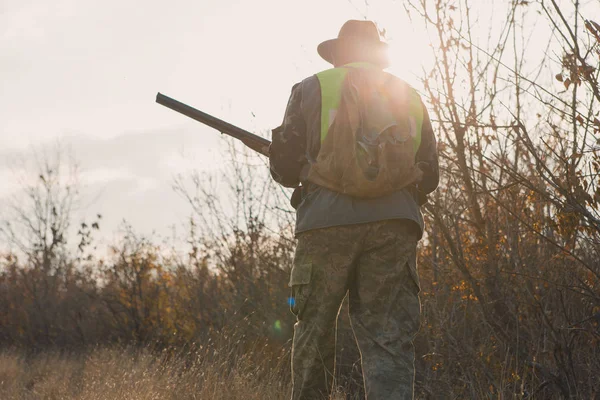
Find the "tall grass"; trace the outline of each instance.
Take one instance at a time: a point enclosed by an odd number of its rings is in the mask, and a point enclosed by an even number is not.
[[[225,350],[221,355],[216,348],[201,348],[191,351],[153,351],[148,348],[114,347],[110,348],[98,348],[81,354],[54,352],[50,351],[28,356],[22,352],[14,350],[0,353],[0,398],[5,399],[68,399],[107,400],[120,399],[127,400],[176,399],[284,399],[289,397],[290,383],[286,378],[289,365],[287,355],[283,354],[278,359],[267,361],[266,356],[261,364],[251,357],[242,356],[232,361]]]

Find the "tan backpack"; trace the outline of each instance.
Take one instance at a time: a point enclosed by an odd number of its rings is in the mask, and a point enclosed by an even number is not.
[[[408,84],[380,70],[361,68],[349,68],[341,86],[339,106],[323,140],[315,163],[311,165],[308,175],[308,181],[341,193],[360,198],[373,198],[386,195],[420,181],[423,173],[415,164],[415,156],[420,137],[422,110],[414,105],[416,93]]]

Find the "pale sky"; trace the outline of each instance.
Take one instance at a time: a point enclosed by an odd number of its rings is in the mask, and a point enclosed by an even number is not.
[[[357,0],[352,3],[346,0],[262,0],[248,1],[226,0],[135,1],[131,0],[57,0],[52,2],[25,0],[0,0],[0,205],[19,191],[14,177],[15,158],[32,155],[32,149],[60,143],[72,150],[82,169],[83,201],[79,217],[103,214],[102,234],[108,238],[125,218],[140,232],[168,234],[171,225],[182,223],[192,210],[171,189],[174,174],[193,169],[209,171],[222,167],[223,149],[218,133],[155,103],[155,96],[158,91],[247,129],[266,136],[280,124],[292,84],[330,66],[317,55],[316,47],[321,41],[335,37],[345,20],[367,17],[386,29],[395,66],[389,69],[415,85],[414,74],[419,72],[419,57],[403,57],[408,53],[417,54],[425,43],[409,24],[399,2],[386,1],[380,6]]]
[[[17,160],[59,143],[70,150],[81,166],[82,200],[74,222],[102,213],[102,237],[109,243],[122,220],[126,219],[139,233],[170,235],[174,225],[182,232],[192,209],[172,190],[173,176],[195,170],[212,174],[223,167],[227,157],[224,144],[217,132],[155,103],[156,92],[161,92],[248,130],[270,137],[270,130],[279,125],[293,84],[314,73],[331,67],[317,55],[316,47],[321,41],[336,37],[341,26],[348,19],[370,19],[386,30],[392,64],[389,70],[420,89],[421,63],[428,64],[428,40],[422,28],[410,23],[400,0],[252,0],[175,0],[171,1],[95,0],[0,0],[0,220],[8,201],[18,195],[20,187],[14,176],[24,174]],[[481,0],[476,11],[482,18],[475,23],[475,37],[485,42],[491,20],[501,25],[508,0]],[[533,9],[527,22],[531,33],[527,58],[534,66],[550,36],[547,25]],[[599,4],[586,1],[587,15],[596,15]],[[553,79],[554,72],[547,77],[560,90],[561,84]],[[501,11],[495,16],[493,6]]]

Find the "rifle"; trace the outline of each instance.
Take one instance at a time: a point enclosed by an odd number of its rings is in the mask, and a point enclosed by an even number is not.
[[[269,140],[249,132],[203,112],[160,93],[157,93],[156,102],[162,105],[198,121],[219,131],[223,134],[226,134],[243,142],[249,148],[265,156],[269,157],[269,147],[271,143]]]

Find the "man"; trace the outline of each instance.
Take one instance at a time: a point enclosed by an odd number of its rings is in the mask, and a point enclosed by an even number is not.
[[[273,179],[287,187],[297,187],[291,201],[297,212],[296,234],[298,241],[290,282],[292,290],[291,308],[296,317],[292,355],[293,399],[325,399],[332,391],[334,373],[336,320],[342,300],[349,293],[351,324],[360,350],[366,395],[369,400],[413,399],[414,351],[412,342],[419,328],[420,320],[419,283],[416,264],[416,248],[423,231],[423,219],[419,208],[426,196],[437,187],[439,178],[436,144],[428,115],[417,93],[403,81],[383,71],[388,65],[386,49],[373,22],[351,20],[344,24],[337,38],[321,43],[318,48],[319,55],[335,67],[309,77],[293,87],[282,126],[274,130],[270,154],[270,166]]]

